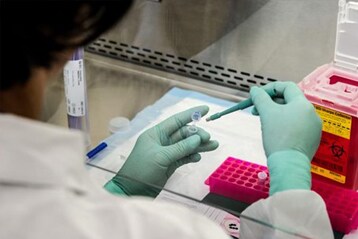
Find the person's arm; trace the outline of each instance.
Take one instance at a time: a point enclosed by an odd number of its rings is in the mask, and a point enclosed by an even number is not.
[[[274,195],[275,193],[291,189],[301,189],[310,190],[311,186],[311,179],[310,166],[311,160],[317,149],[320,141],[322,128],[322,123],[313,106],[305,97],[297,85],[291,82],[275,82],[269,84],[262,88],[254,87],[251,89],[250,94],[256,110],[260,117],[264,149],[266,154],[268,167],[270,174],[270,195]],[[270,89],[276,92],[276,97],[272,98],[264,90]]]
[[[241,222],[241,232],[242,238],[263,238],[263,235],[270,235],[274,238],[291,238],[288,233],[293,232],[311,238],[334,238],[324,202],[319,195],[311,191],[311,180],[310,163],[319,145],[322,128],[322,123],[313,106],[305,97],[297,85],[291,82],[273,82],[261,88],[253,87],[250,92],[251,97],[255,107],[254,111],[260,116],[263,142],[270,176],[270,195],[268,199],[258,201],[245,210]],[[276,91],[276,97],[272,98],[265,92],[269,89]],[[254,218],[267,224],[266,227],[249,219]]]
[[[133,195],[156,196],[176,169],[184,164],[198,162],[201,158],[200,153],[215,150],[218,146],[218,142],[210,139],[210,134],[201,128],[193,135],[188,134],[187,124],[191,122],[191,116],[193,112],[199,111],[203,117],[210,109],[206,106],[198,106],[177,114],[165,120],[159,124],[147,130],[140,135],[131,153],[123,166],[114,178],[105,185],[105,189],[114,194],[123,195]]]
[[[334,238],[328,215],[326,210],[326,206],[322,198],[316,193],[310,190],[292,189],[278,192],[266,199],[260,200],[251,205],[241,214],[240,221],[240,239],[260,239],[264,238],[285,239],[299,239],[303,238],[322,239],[332,239]]]

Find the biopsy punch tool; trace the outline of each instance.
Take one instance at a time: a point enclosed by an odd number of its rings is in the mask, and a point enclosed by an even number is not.
[[[252,99],[251,98],[247,98],[249,99],[244,100],[233,106],[221,112],[216,113],[206,118],[206,121],[212,121],[218,119],[223,116],[225,115],[236,111],[245,109],[253,105]],[[266,90],[266,91],[271,98],[277,95],[275,89],[268,89],[270,90]]]

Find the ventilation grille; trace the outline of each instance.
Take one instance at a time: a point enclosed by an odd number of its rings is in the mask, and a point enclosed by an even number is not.
[[[100,38],[85,48],[89,52],[94,53],[129,62],[134,63],[161,70],[174,73],[204,81],[225,86],[231,88],[248,91],[252,85],[261,86],[271,82],[276,81],[276,79],[266,77],[259,75],[251,74],[247,72],[208,63],[169,54],[166,53],[117,42],[109,39]]]

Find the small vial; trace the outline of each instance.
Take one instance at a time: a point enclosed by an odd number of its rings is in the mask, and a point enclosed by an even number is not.
[[[260,184],[264,184],[268,176],[266,172],[262,171],[257,174],[258,178],[259,185]]]
[[[201,119],[201,112],[197,111],[195,112],[193,112],[192,116],[191,114],[191,118],[193,123],[187,127],[188,132],[188,136],[192,135],[196,133],[197,133],[198,129],[196,125],[196,123],[200,121]]]

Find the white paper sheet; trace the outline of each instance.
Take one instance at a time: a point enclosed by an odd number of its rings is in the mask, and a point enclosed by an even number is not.
[[[202,158],[200,162],[192,164],[185,165],[178,169],[170,178],[165,186],[169,190],[201,200],[209,193],[209,187],[203,183],[215,169],[229,156],[231,156],[266,166],[266,159],[263,148],[261,138],[261,133],[259,117],[240,111],[237,112],[224,116],[216,121],[206,122],[204,118],[196,124],[210,133],[212,138],[218,140],[220,145],[218,149],[212,152],[202,153]],[[133,148],[137,138],[143,131],[153,126],[176,113],[198,105],[208,105],[210,108],[208,115],[224,110],[225,107],[193,98],[188,97],[182,99],[178,102],[170,107],[163,108],[162,110],[147,110],[146,114],[138,114],[135,120],[144,120],[149,119],[147,126],[133,136],[117,146],[114,150],[96,164],[107,169],[117,172],[121,167]],[[103,185],[114,175],[101,172],[97,170],[91,170],[90,172],[97,181]],[[151,116],[150,118],[148,114],[156,114]]]

